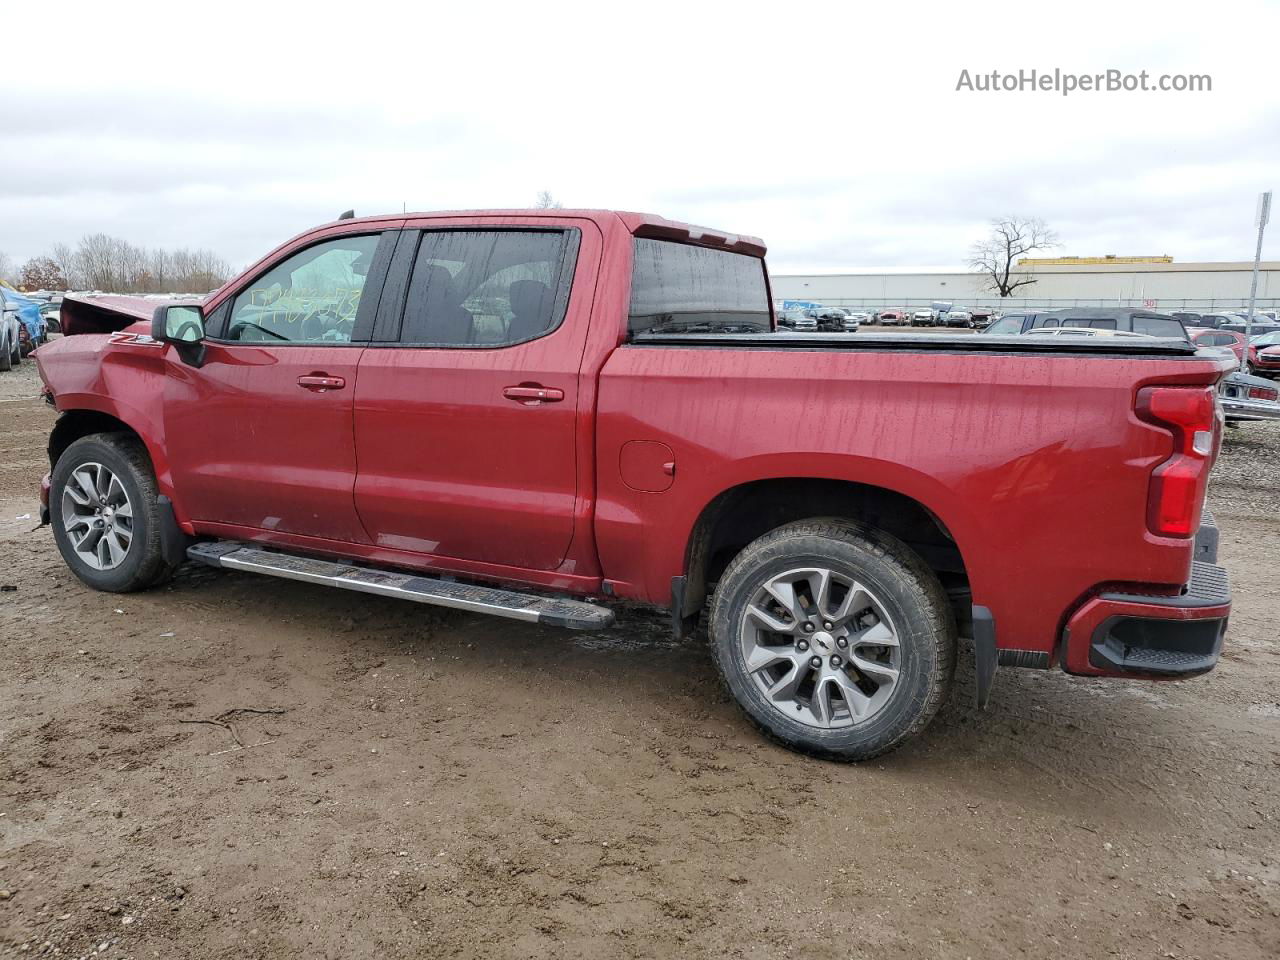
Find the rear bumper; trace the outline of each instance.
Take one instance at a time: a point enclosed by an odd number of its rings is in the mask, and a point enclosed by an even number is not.
[[[1196,676],[1212,670],[1219,658],[1232,602],[1226,570],[1210,562],[1194,561],[1190,582],[1180,595],[1169,597],[1107,592],[1090,599],[1070,618],[1064,633],[1064,669],[1074,674],[1165,679]]]
[[[1220,394],[1219,401],[1227,420],[1280,420],[1280,403],[1273,401],[1254,400],[1243,398],[1235,398]]]

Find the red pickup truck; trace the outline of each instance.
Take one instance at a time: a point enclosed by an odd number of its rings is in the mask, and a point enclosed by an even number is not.
[[[676,633],[685,634],[706,608],[710,647],[727,687],[756,725],[786,745],[818,755],[861,760],[892,748],[927,725],[952,684],[958,637],[972,638],[978,700],[985,703],[997,665],[1064,669],[1078,675],[1163,678],[1199,675],[1217,663],[1231,601],[1203,498],[1223,427],[1213,388],[1231,364],[1184,341],[916,335],[824,336],[776,330],[761,241],[628,212],[512,210],[341,219],[293,238],[199,304],[162,304],[148,323],[125,304],[68,300],[61,311],[67,336],[36,353],[48,400],[61,412],[50,437],[44,513],[67,565],[90,587],[113,591],[145,589],[187,560],[586,630],[608,627],[614,598],[668,607]]]

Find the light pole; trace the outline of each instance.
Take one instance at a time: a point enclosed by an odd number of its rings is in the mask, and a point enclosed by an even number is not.
[[[1260,261],[1265,227],[1268,223],[1272,196],[1272,192],[1268,191],[1259,195],[1257,218],[1258,235],[1252,277],[1248,312],[1246,320],[1245,343],[1246,356],[1251,339]]]

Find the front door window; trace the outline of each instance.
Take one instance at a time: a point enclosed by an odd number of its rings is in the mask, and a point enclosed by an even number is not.
[[[380,237],[375,235],[347,236],[321,243],[294,254],[265,273],[236,296],[224,339],[232,341],[264,343],[348,344],[351,340],[366,277]]]

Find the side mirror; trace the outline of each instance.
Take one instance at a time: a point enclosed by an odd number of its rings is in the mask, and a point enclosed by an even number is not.
[[[174,344],[181,359],[189,365],[199,367],[203,365],[205,332],[202,309],[197,305],[181,305],[165,304],[157,307],[153,313],[151,337],[155,340]]]

